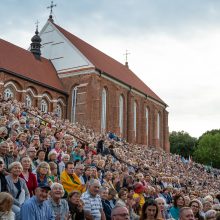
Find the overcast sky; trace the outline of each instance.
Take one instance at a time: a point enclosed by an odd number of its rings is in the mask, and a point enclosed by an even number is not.
[[[220,21],[220,0],[214,0],[54,0],[57,6],[54,10],[54,19],[56,23],[114,58],[120,62],[125,63],[124,53],[126,49],[131,53],[128,58],[130,68],[155,92],[168,104],[170,131],[179,131],[183,130],[196,137],[208,130],[220,128]],[[0,12],[1,16],[0,29],[0,37],[23,48],[28,48],[30,40],[34,33],[36,19],[40,22],[39,26],[41,30],[49,15],[49,10],[45,9],[50,4],[50,0],[0,0]]]

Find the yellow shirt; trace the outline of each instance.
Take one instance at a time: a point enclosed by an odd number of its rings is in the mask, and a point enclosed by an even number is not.
[[[135,193],[133,195],[133,199],[135,199],[140,198],[139,205],[142,207],[143,206],[145,202],[145,198],[144,198],[143,194],[139,194]]]
[[[68,193],[72,192],[73,190],[77,190],[81,192],[82,193],[86,191],[86,189],[85,185],[82,184],[78,176],[74,173],[70,176],[66,171],[65,169],[61,174],[60,180],[61,178],[61,183],[63,186],[65,191]]]

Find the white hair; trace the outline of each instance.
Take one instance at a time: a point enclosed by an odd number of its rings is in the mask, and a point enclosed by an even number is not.
[[[50,185],[51,191],[56,187],[58,187],[62,189],[63,195],[61,196],[63,196],[65,192],[62,184],[55,182],[53,183],[52,183],[51,187]]]
[[[62,161],[65,157],[68,157],[70,160],[70,158],[69,154],[63,154],[61,158]]]
[[[9,166],[8,168],[10,172],[12,170],[14,166],[20,166],[23,171],[23,168],[20,162],[16,161],[14,162],[12,162]]]

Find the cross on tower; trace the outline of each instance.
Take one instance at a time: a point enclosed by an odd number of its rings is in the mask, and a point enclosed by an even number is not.
[[[38,31],[38,26],[40,22],[38,20],[35,22],[36,26],[36,30]]]
[[[130,55],[130,53],[128,51],[127,49],[125,54],[122,55],[125,55],[126,59],[125,65],[128,67],[128,55]]]
[[[50,16],[52,16],[53,10],[53,8],[57,6],[55,3],[54,5],[52,0],[51,3],[51,5],[46,8],[49,9],[50,9]]]
[[[128,62],[128,55],[130,55],[130,53],[128,51],[127,49],[125,54],[122,55],[125,55],[126,59],[126,62]]]

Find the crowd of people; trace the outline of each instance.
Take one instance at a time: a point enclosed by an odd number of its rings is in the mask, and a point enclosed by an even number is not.
[[[184,220],[220,219],[220,171],[212,168],[208,169],[202,165],[189,160],[182,160],[181,156],[168,153],[159,148],[151,147],[128,143],[111,132],[100,134],[82,125],[65,120],[60,119],[56,113],[52,112],[45,113],[34,107],[26,108],[25,104],[11,99],[0,98],[0,219],[17,220],[119,220],[127,219],[134,220],[161,220],[165,219]]]

